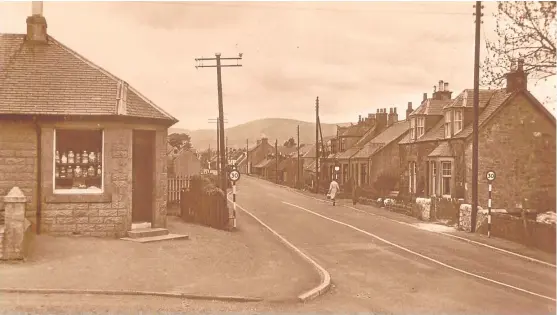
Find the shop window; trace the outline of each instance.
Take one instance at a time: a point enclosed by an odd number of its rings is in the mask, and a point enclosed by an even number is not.
[[[441,176],[442,174],[441,183],[441,194],[444,196],[451,196],[451,189],[452,167],[452,163],[450,162],[442,162],[442,170]]]
[[[103,176],[104,172],[103,155],[103,130],[77,130],[57,129],[55,133],[54,160],[54,193],[70,193],[74,194],[101,193],[103,190]]]

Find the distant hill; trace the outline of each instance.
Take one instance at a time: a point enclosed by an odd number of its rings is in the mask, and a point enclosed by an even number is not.
[[[234,148],[242,148],[246,146],[246,139],[248,139],[251,146],[264,135],[268,138],[270,143],[274,144],[276,138],[280,146],[291,137],[296,138],[296,130],[298,125],[300,125],[300,143],[315,143],[315,123],[295,120],[291,119],[273,118],[267,118],[253,121],[225,129],[225,135],[228,139],[228,146]],[[215,149],[217,136],[215,130],[202,129],[200,130],[191,130],[176,128],[170,128],[168,133],[186,133],[190,135],[193,147],[200,150],[204,150],[210,147]],[[336,135],[336,128],[337,124],[322,124],[321,125],[323,137]],[[351,123],[340,123],[337,125],[344,126],[348,125]]]

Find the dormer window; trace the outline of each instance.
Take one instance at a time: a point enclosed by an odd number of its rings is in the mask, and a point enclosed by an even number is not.
[[[411,118],[410,123],[410,138],[413,140],[415,140],[415,132],[416,120],[415,118]]]
[[[451,113],[452,112],[448,111],[446,112],[445,113],[444,127],[445,133],[445,138],[451,138],[451,128],[450,130],[451,124]]]
[[[419,138],[424,135],[425,131],[425,117],[418,117],[417,120],[417,125],[416,130],[417,134],[417,138]]]
[[[456,134],[462,130],[463,126],[463,113],[461,109],[457,109],[459,110],[455,110],[454,115],[454,133]]]

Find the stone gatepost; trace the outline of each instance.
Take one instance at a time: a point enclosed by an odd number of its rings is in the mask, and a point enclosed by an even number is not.
[[[25,206],[27,199],[18,187],[13,187],[5,197],[4,195],[5,221],[2,251],[2,260],[16,260],[24,258],[24,252],[23,247],[25,231],[28,225],[25,218]]]

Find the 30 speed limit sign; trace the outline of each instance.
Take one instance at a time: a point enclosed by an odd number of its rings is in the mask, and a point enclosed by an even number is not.
[[[496,173],[493,171],[488,171],[486,174],[486,179],[489,181],[494,181],[496,177]]]
[[[240,173],[236,170],[232,170],[229,174],[229,179],[234,182],[238,181],[240,178]]]

